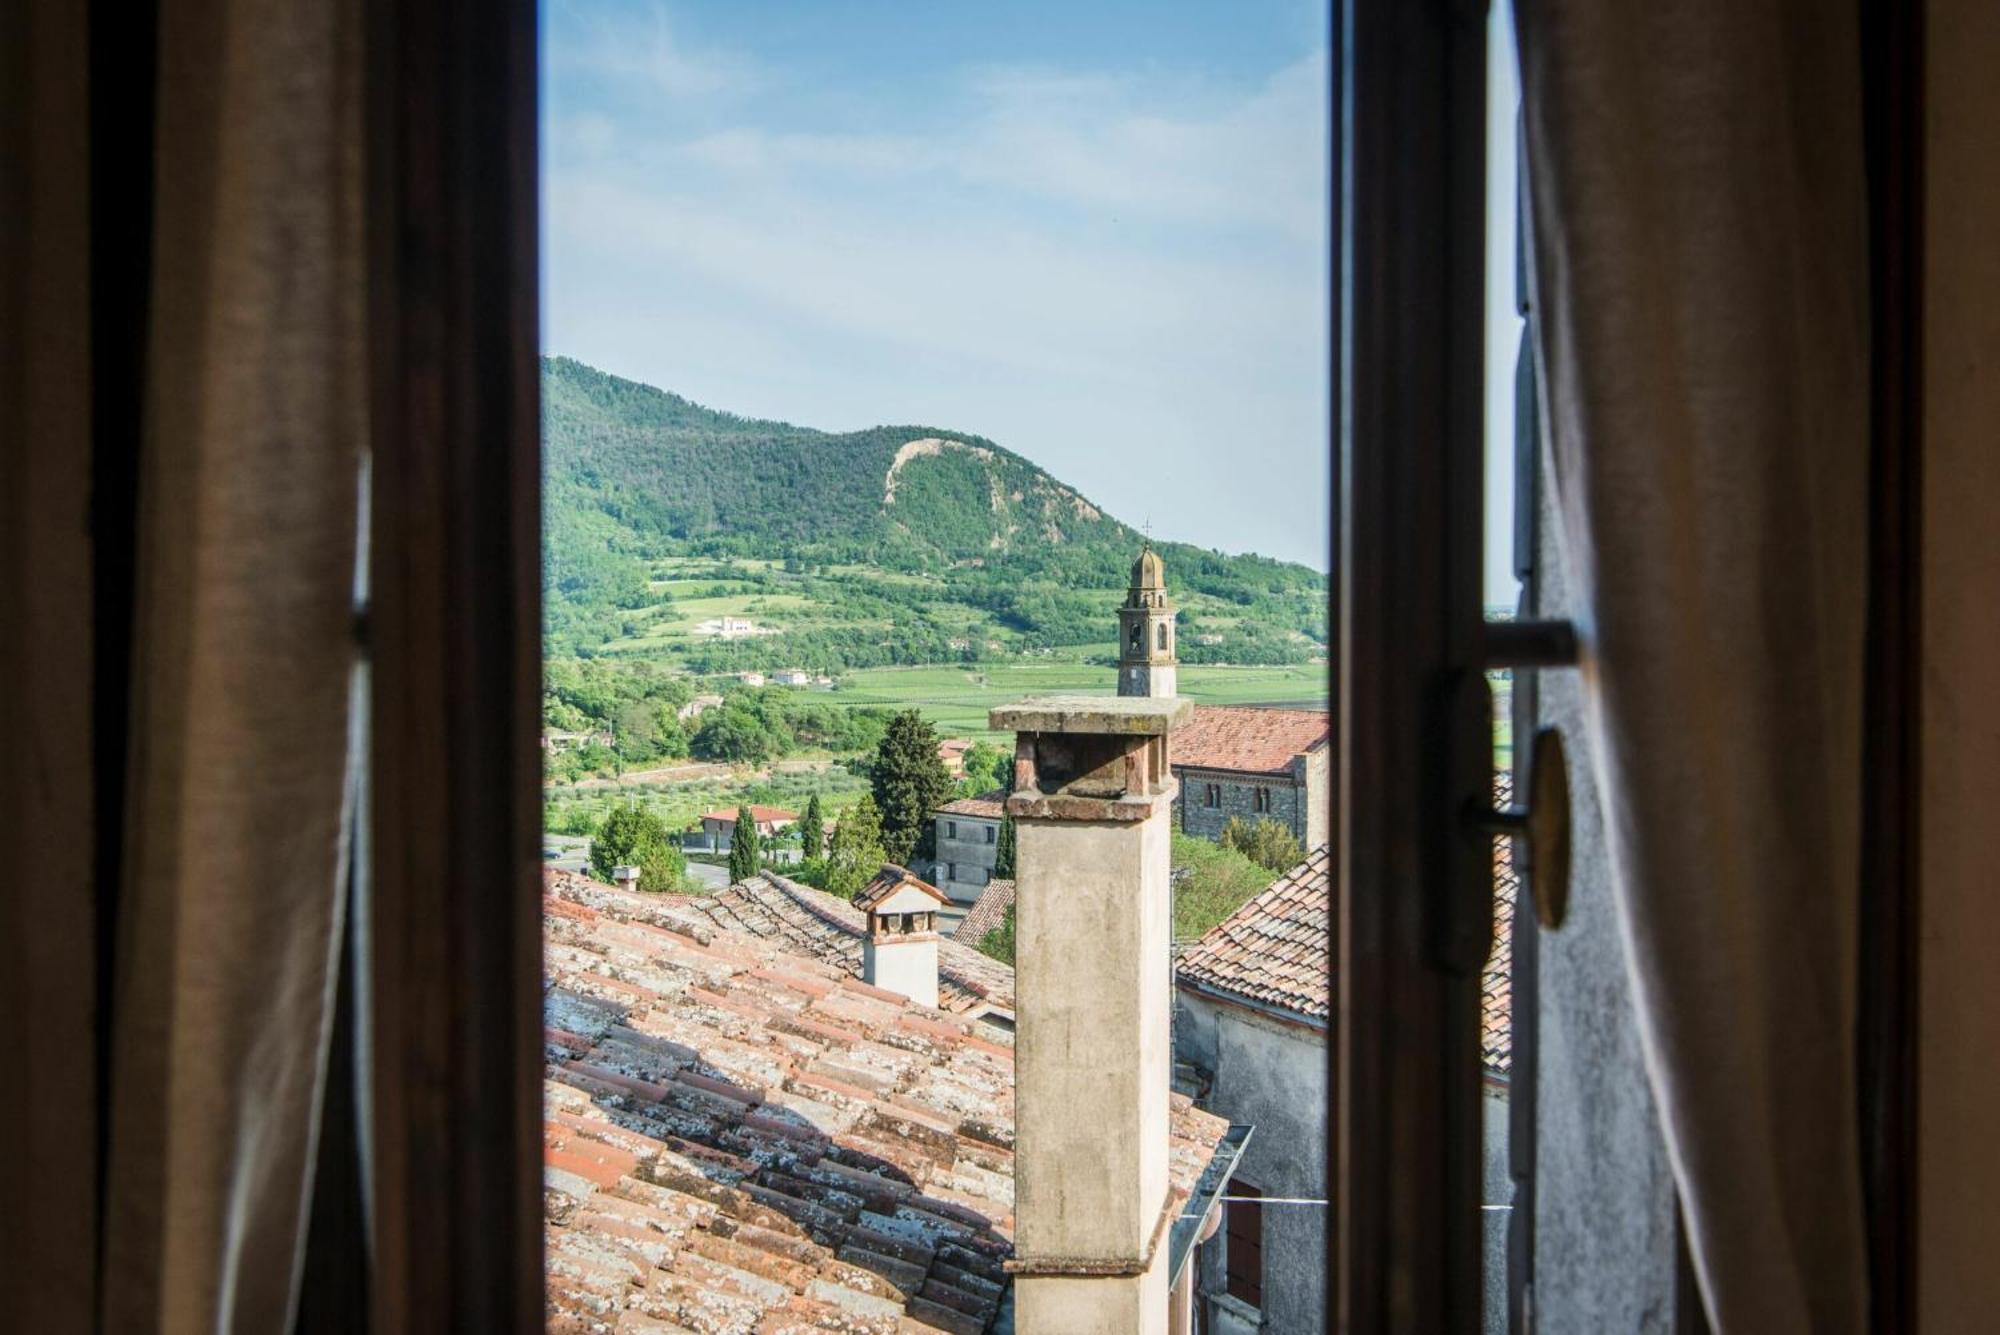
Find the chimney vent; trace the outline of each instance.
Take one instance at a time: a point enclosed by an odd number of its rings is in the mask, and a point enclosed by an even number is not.
[[[615,885],[622,889],[636,891],[639,887],[641,873],[637,866],[629,865],[619,865],[612,868],[612,878]]]
[[[888,864],[855,896],[854,905],[868,916],[863,951],[863,978],[870,985],[901,994],[925,1006],[938,1006],[936,909],[948,902],[944,894],[903,867]]]
[[[1168,1125],[1171,1043],[1169,811],[1178,786],[1167,764],[1169,734],[1193,713],[1185,699],[1143,695],[1035,698],[991,712],[991,727],[1017,734],[1014,786],[1006,808],[1016,823],[1016,1255],[1006,1266],[1015,1275],[1016,1328],[1110,1335],[1164,1330],[1168,1315]]]

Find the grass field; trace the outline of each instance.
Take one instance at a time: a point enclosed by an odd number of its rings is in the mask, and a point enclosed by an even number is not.
[[[841,704],[916,707],[946,736],[991,737],[986,715],[991,708],[1030,695],[1114,692],[1115,682],[1111,668],[1075,662],[1049,661],[955,667],[883,668],[847,672],[833,698]],[[1307,708],[1325,708],[1329,697],[1326,666],[1225,667],[1183,665],[1179,670],[1179,692],[1203,704],[1289,704]]]

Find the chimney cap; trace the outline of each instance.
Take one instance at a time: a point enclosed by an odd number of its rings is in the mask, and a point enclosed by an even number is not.
[[[640,879],[641,873],[639,867],[632,865],[617,865],[612,870],[612,877],[614,882],[622,884],[631,883],[637,883]]]
[[[1032,697],[990,710],[989,725],[995,731],[1153,736],[1164,735],[1191,719],[1194,703],[1183,697],[1132,697],[1085,695]]]

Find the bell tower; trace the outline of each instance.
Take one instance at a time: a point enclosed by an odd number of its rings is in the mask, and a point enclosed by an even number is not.
[[[1127,598],[1119,609],[1120,633],[1118,695],[1132,697],[1174,697],[1177,693],[1177,660],[1175,656],[1175,609],[1165,590],[1163,562],[1148,542],[1133,565]]]

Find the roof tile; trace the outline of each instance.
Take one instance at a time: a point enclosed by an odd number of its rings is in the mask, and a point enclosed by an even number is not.
[[[765,877],[711,917],[676,897],[636,894],[549,872],[550,903],[590,909],[590,917],[550,909],[547,926],[545,1186],[550,1329],[726,1332],[988,1330],[999,1318],[1013,1228],[1013,1048],[986,1027],[853,982],[840,916]],[[1223,1124],[1175,1100],[1169,1169],[1182,1195],[1207,1162]],[[984,982],[1012,1002],[1011,969],[980,956]],[[760,915],[768,931],[746,931],[722,921],[733,914]],[[794,933],[821,946],[803,956]]]
[[[1246,706],[1197,706],[1189,723],[1169,736],[1171,765],[1255,773],[1279,773],[1288,769],[1294,757],[1326,744],[1330,737],[1330,714],[1326,711],[1262,708]]]

